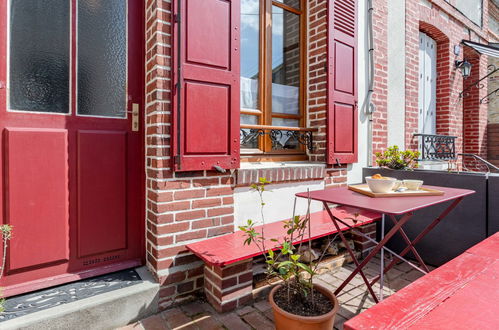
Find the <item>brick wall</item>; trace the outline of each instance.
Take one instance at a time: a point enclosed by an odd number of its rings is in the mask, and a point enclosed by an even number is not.
[[[310,161],[325,162],[326,144],[327,135],[326,131],[327,105],[327,1],[321,0],[310,0],[308,12],[308,63],[308,121],[311,128],[317,128],[318,130],[314,135],[314,145],[313,152],[310,153]]]
[[[388,127],[388,93],[387,89],[388,83],[388,66],[387,25],[388,9],[387,0],[373,0],[374,9],[373,18],[374,56],[375,73],[374,90],[372,101],[376,105],[376,110],[372,117],[373,121],[372,125],[373,135],[372,133],[373,141],[373,153],[386,149],[388,141],[388,135],[387,131]]]
[[[326,187],[342,185],[346,184],[346,168],[324,168],[312,171],[308,169],[277,169],[261,171],[239,170],[226,174],[209,171],[175,173],[171,171],[170,147],[171,93],[172,32],[170,0],[147,0],[146,5],[146,144],[147,247],[147,266],[161,284],[160,297],[160,307],[165,308],[192,298],[194,294],[204,289],[204,278],[205,270],[202,262],[186,250],[185,244],[232,232],[234,228],[234,187],[248,185],[263,175],[274,182],[292,182],[312,180],[323,180]],[[325,162],[325,125],[326,85],[325,81],[326,23],[325,0],[311,0],[309,26],[312,31],[310,38],[309,84],[310,88],[309,99],[310,112],[309,119],[311,126],[319,128],[319,135],[315,143],[315,150],[311,157],[312,161]],[[218,291],[212,288],[212,299],[222,299]]]
[[[459,45],[462,40],[471,38],[475,41],[483,41],[487,34],[487,21],[488,5],[484,1],[484,27],[480,28],[443,0],[435,0],[431,1],[406,1],[406,128],[406,148],[417,149],[417,140],[413,138],[413,134],[417,133],[418,127],[419,36],[420,30],[437,41],[437,101],[436,106],[437,134],[458,136],[456,143],[457,152],[463,152],[463,150],[470,150],[481,155],[486,154],[486,148],[483,143],[486,139],[486,132],[483,119],[487,112],[487,107],[470,101],[464,101],[458,96],[464,87],[468,85],[472,78],[464,82],[460,71],[455,69],[454,62],[470,55],[469,49],[465,55],[462,47],[459,57],[454,54],[454,46]],[[486,68],[486,63],[483,57],[472,68],[475,74],[482,74]],[[468,127],[469,134],[465,134],[464,127]]]

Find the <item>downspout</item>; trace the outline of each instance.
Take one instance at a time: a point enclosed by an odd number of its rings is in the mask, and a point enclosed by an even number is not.
[[[368,132],[367,136],[368,152],[368,157],[367,164],[369,167],[372,166],[373,153],[373,113],[375,112],[376,108],[375,104],[372,102],[372,98],[374,91],[374,77],[375,73],[374,60],[374,48],[373,25],[373,0],[367,0],[367,23],[368,45],[368,90],[366,98],[366,105],[365,110],[368,117]]]

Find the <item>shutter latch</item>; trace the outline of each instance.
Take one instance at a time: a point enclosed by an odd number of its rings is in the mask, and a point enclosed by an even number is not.
[[[226,173],[226,170],[223,168],[217,165],[213,165],[213,168],[220,173]]]

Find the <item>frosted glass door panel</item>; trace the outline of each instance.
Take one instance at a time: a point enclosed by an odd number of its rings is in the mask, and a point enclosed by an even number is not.
[[[127,46],[126,35],[127,13],[126,6],[128,1],[120,0],[78,0],[78,55],[77,88],[78,114],[83,115],[114,117],[122,118],[126,117]]]
[[[9,109],[23,111],[54,113],[69,113],[69,72],[70,62],[69,58],[70,46],[70,5],[69,0],[11,0],[10,5],[9,84]]]

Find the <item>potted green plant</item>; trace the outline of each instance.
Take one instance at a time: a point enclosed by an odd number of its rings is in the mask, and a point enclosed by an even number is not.
[[[417,159],[420,155],[420,151],[415,151],[409,150],[401,151],[397,145],[389,147],[384,151],[375,153],[377,166],[384,167],[396,170],[404,170],[417,168]]]
[[[333,329],[334,320],[339,307],[338,301],[334,294],[327,289],[312,282],[317,272],[317,266],[325,254],[326,248],[316,263],[307,264],[301,261],[298,251],[302,251],[301,247],[302,243],[297,246],[294,242],[303,242],[307,231],[310,238],[310,198],[309,200],[306,215],[302,217],[293,215],[292,219],[283,222],[283,226],[286,232],[286,236],[279,241],[275,238],[267,239],[263,229],[259,232],[255,227],[255,222],[248,220],[247,225],[238,227],[245,233],[245,244],[255,244],[260,250],[264,256],[267,267],[266,273],[270,277],[278,277],[282,282],[272,289],[269,296],[269,300],[273,310],[276,329],[284,329],[288,330],[295,329]],[[260,178],[259,183],[251,186],[252,190],[258,192],[260,199],[260,212],[263,224],[265,224],[264,209],[265,204],[263,196],[266,185],[271,183],[264,178]],[[266,242],[271,242],[273,246],[267,249]],[[309,239],[309,251],[311,251],[311,243]]]

